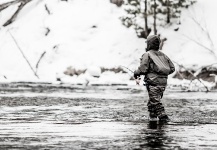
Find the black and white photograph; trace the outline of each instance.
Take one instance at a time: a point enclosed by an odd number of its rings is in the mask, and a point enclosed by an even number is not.
[[[217,150],[217,21],[216,17],[217,11],[217,0],[211,0],[0,0],[0,150]]]

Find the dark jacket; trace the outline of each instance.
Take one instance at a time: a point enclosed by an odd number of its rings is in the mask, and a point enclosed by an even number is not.
[[[158,50],[159,48],[160,41],[155,41],[160,39],[154,38],[156,39],[151,38],[152,42],[148,41],[149,42],[147,47],[149,48],[147,52],[143,54],[141,58],[140,59],[140,65],[136,71],[134,73],[134,77],[137,78],[141,75],[145,75],[144,81],[148,84],[153,85],[161,85],[165,86],[167,83],[167,79],[168,75],[174,72],[175,70],[174,64],[172,62],[164,53]],[[158,69],[158,66],[158,65],[162,65],[168,68],[167,71],[162,71]],[[153,43],[155,44],[153,47]],[[159,64],[157,65],[155,64]]]

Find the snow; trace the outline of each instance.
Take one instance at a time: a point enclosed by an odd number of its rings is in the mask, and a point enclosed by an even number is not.
[[[45,57],[42,60],[39,65],[38,74],[41,79],[45,79],[50,78],[55,79],[57,73],[63,72],[67,67],[71,66],[84,69],[91,67],[115,67],[122,64],[128,66],[132,64],[135,59],[139,57],[142,53],[138,53],[131,57],[135,50],[143,51],[145,42],[141,39],[137,39],[136,35],[133,30],[126,29],[120,22],[119,18],[124,11],[109,3],[109,1],[91,0],[78,0],[66,2],[56,1],[42,0],[40,1],[34,1],[28,4],[20,14],[13,24],[5,28],[2,27],[1,31],[1,39],[5,40],[0,42],[1,48],[0,55],[0,69],[4,75],[9,78],[19,80],[23,78],[30,79],[35,78],[29,67],[23,58],[14,42],[10,36],[9,31],[11,32],[16,39],[19,45],[34,68],[43,51],[46,51]],[[52,14],[50,16],[45,9],[45,3]],[[46,28],[50,29],[48,36],[45,36]]]
[[[101,68],[92,66],[90,67],[85,71],[88,73],[89,73],[89,75],[97,77],[100,77],[101,73]]]
[[[101,73],[99,67],[111,68],[125,66],[133,70],[139,65],[139,58],[144,52],[146,45],[145,40],[137,38],[135,31],[131,28],[128,29],[121,24],[120,17],[126,12],[121,8],[117,7],[108,0],[75,0],[66,2],[57,0],[37,0],[29,3],[25,6],[18,16],[15,22],[6,27],[2,26],[16,9],[18,5],[16,4],[0,12],[0,67],[1,73],[0,78],[0,82],[17,81],[52,82],[56,82],[56,78],[61,78],[61,82],[75,84],[127,84],[132,85],[129,74],[117,74],[110,72]],[[217,21],[214,19],[216,10],[214,3],[217,3],[215,0],[198,0],[198,2],[187,10],[183,10],[181,18],[181,25],[175,25],[168,27],[158,27],[158,31],[162,37],[167,37],[167,40],[163,48],[163,52],[167,54],[173,61],[190,68],[199,68],[216,62],[216,41],[217,35],[216,29]],[[41,60],[37,72],[40,79],[36,78],[27,63],[22,56],[16,44],[11,37],[10,33],[14,36],[19,46],[22,50],[32,66],[36,71],[36,65],[43,52],[47,52]],[[78,76],[69,77],[62,73],[70,66],[76,69],[86,69],[90,71]],[[188,37],[209,48],[215,51],[213,55],[206,49],[192,40],[189,40]],[[181,84],[186,81],[175,81],[171,79],[168,84],[176,83]],[[194,22],[192,18],[196,19],[206,32],[202,31],[200,27]],[[51,14],[46,11],[45,6],[46,5]],[[49,29],[50,31],[47,36],[45,35]],[[178,27],[178,32],[173,31]],[[1,1],[1,4],[8,1]],[[98,79],[93,76],[100,76]]]

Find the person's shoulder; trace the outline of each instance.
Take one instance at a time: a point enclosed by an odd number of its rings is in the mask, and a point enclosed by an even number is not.
[[[149,56],[149,52],[146,52],[142,54],[142,57],[146,57]]]

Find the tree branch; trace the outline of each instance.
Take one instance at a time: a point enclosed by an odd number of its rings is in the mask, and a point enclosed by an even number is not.
[[[50,16],[51,13],[47,5],[45,3],[45,9]]]
[[[182,34],[183,36],[192,41],[198,45],[209,51],[211,53],[217,58],[217,57],[212,49],[209,48],[200,43],[192,38],[189,37],[189,36]]]
[[[8,2],[0,5],[0,12],[10,6],[19,2],[20,1],[11,1],[13,2]]]
[[[172,61],[178,65],[178,66],[183,68],[187,71],[196,79],[205,87],[207,93],[208,91],[209,93],[209,90],[207,86],[196,76],[194,75],[195,74],[190,71],[191,70],[186,69],[183,65],[181,65],[178,63],[174,61]],[[191,81],[192,83],[192,80]]]
[[[37,73],[39,65],[39,64],[41,60],[44,56],[46,54],[46,50],[45,52],[43,52],[38,61],[36,65],[36,73]]]
[[[9,25],[14,22],[19,13],[25,5],[31,1],[32,0],[24,0],[20,1],[20,4],[18,8],[14,14],[12,16],[3,26],[5,27]]]
[[[18,43],[10,31],[8,30],[9,33],[16,45],[21,53],[23,57],[26,61],[32,71],[37,78],[39,79],[38,75],[37,74],[32,67],[30,63],[24,54]]]
[[[205,33],[207,37],[210,42],[211,47],[214,49],[214,44],[212,40],[209,32],[206,25],[206,20],[205,23],[206,29],[201,25],[202,24],[197,21],[199,20],[197,20],[193,17],[191,16],[190,18],[196,23],[201,30]]]

